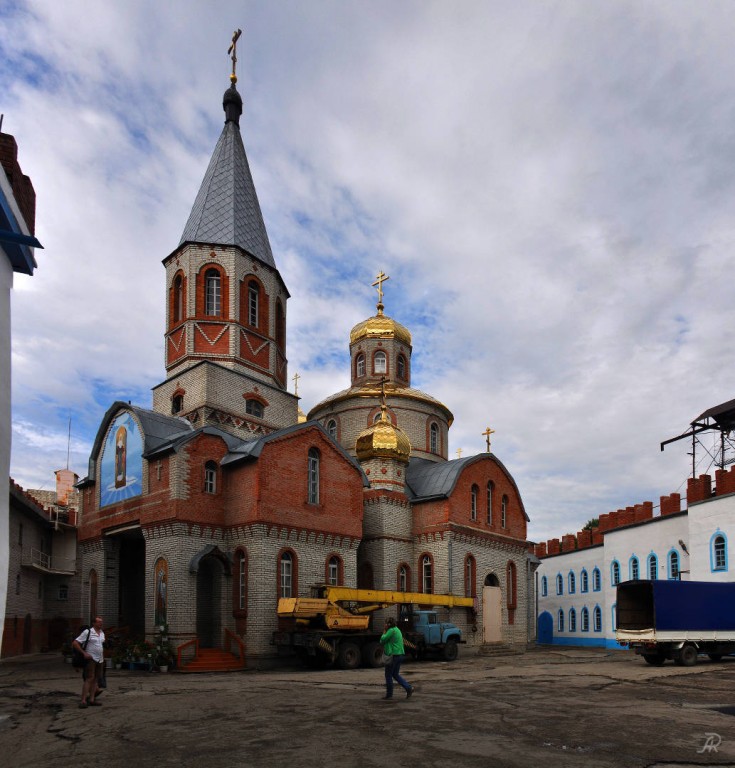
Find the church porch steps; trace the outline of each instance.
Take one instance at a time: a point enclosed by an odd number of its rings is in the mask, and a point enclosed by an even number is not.
[[[218,649],[214,649],[200,648],[198,653],[194,659],[182,665],[178,671],[186,673],[219,672],[226,672],[239,671],[245,668],[243,660],[228,652]]]

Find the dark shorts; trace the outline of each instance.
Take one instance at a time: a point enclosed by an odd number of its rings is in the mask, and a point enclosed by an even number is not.
[[[102,676],[102,672],[104,665],[102,662],[97,662],[90,658],[86,663],[84,669],[84,679],[89,680],[94,679],[98,679]]]

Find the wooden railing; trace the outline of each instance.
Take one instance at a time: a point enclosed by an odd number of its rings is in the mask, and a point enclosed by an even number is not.
[[[228,652],[234,655],[239,656],[242,666],[245,667],[245,645],[241,638],[239,637],[229,629],[225,628],[224,631],[224,649]],[[237,654],[232,651],[232,644],[235,643],[238,649],[239,653]]]

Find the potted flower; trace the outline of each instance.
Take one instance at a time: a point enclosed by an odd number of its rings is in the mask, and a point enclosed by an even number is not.
[[[161,672],[167,672],[169,667],[173,661],[173,650],[167,642],[157,648],[156,655],[156,664]]]

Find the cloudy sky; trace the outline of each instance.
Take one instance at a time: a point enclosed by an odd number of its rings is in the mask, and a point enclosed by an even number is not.
[[[706,408],[733,398],[735,303],[731,286],[735,227],[735,3],[685,0],[444,1],[320,0],[285,2],[8,0],[0,5],[0,110],[37,192],[38,269],[32,279],[17,275],[13,292],[13,442],[11,474],[24,487],[53,487],[53,470],[67,465],[68,424],[71,418],[70,467],[84,477],[91,445],[104,412],[116,398],[149,408],[152,386],[163,380],[164,272],[161,262],[177,245],[223,122],[221,96],[228,84],[230,36],[239,26],[238,87],[245,100],[242,132],[277,263],[292,296],[288,309],[289,372],[299,371],[303,411],[348,384],[348,342],[350,327],[375,311],[374,275],[386,271],[385,312],[409,327],[414,337],[413,384],[444,401],[454,413],[449,454],[482,452],[486,426],[494,428],[493,450],[515,476],[531,519],[529,538],[539,540],[575,531],[592,516],[685,488],[691,462],[686,441],[658,450]],[[698,473],[710,469],[703,451]]]

